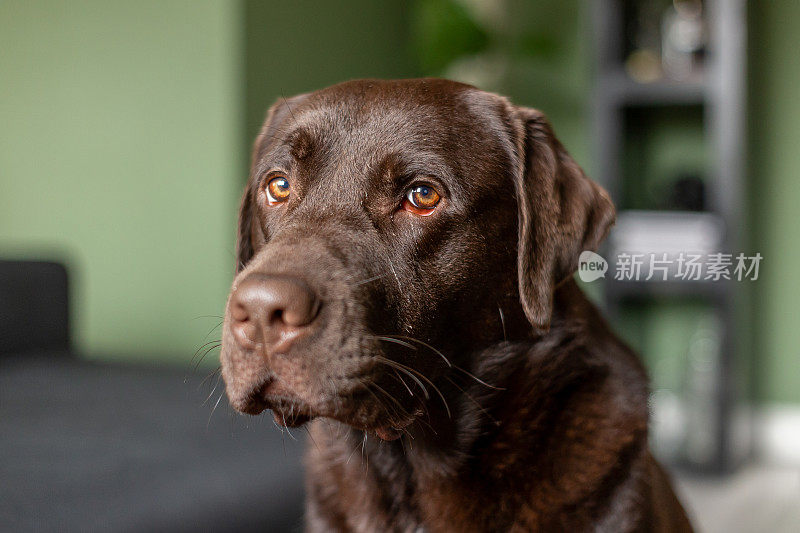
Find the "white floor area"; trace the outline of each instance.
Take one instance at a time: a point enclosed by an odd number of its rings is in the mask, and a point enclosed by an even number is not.
[[[733,475],[725,478],[705,478],[675,475],[676,488],[698,532],[707,533],[800,533],[800,467],[783,467],[763,465],[752,465],[743,468]]]

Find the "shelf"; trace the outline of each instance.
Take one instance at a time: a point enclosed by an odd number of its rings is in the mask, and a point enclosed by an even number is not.
[[[609,260],[602,290],[609,315],[636,328],[640,310],[652,303],[671,305],[670,297],[681,301],[675,309],[692,300],[712,307],[719,324],[719,344],[714,357],[719,370],[710,384],[711,403],[706,412],[709,424],[703,457],[689,454],[688,448],[675,448],[667,459],[685,461],[696,471],[724,472],[736,467],[750,453],[752,441],[736,438],[740,429],[733,417],[736,405],[748,397],[751,381],[747,369],[750,359],[742,331],[753,312],[734,306],[737,293],[753,291],[739,281],[683,280],[665,262],[675,254],[735,253],[742,245],[742,228],[746,228],[745,168],[746,136],[743,113],[746,108],[746,0],[704,1],[708,35],[704,76],[681,82],[665,79],[649,83],[638,83],[626,73],[620,59],[627,56],[633,3],[620,0],[591,0],[590,4],[595,35],[594,48],[596,81],[593,106],[597,180],[607,188],[619,206],[624,198],[631,205],[662,205],[655,189],[646,188],[660,181],[645,182],[646,170],[655,166],[649,157],[671,158],[670,174],[676,175],[689,164],[704,179],[705,206],[713,206],[715,214],[620,210],[617,225],[601,254]],[[649,268],[642,263],[639,281],[614,278],[621,252],[662,258],[654,280],[645,281]],[[652,143],[664,143],[677,122],[683,125],[691,114],[692,142],[671,145],[658,154],[648,154],[645,149]],[[704,159],[688,149],[699,139],[708,147],[707,165],[696,165]],[[666,265],[668,279],[660,279]],[[631,272],[626,258],[624,273]]]
[[[719,252],[722,246],[726,225],[721,217],[711,212],[699,212],[656,210],[620,210],[616,222],[610,233],[607,248],[615,258],[620,252],[631,253],[654,254],[668,253],[673,256],[682,252],[708,254]]]
[[[707,85],[703,80],[682,82],[665,80],[648,83],[641,83],[631,79],[627,74],[621,71],[608,73],[598,78],[598,97],[605,99],[609,104],[621,107],[632,106],[702,105],[706,102],[707,92]]]

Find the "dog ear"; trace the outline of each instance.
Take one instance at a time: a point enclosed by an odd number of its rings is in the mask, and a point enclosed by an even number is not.
[[[241,271],[254,255],[254,245],[253,241],[254,231],[261,231],[257,224],[257,219],[249,185],[243,194],[240,205],[238,220],[238,224],[236,264],[235,273],[237,274]]]
[[[302,94],[288,99],[282,97],[275,102],[269,109],[262,127],[254,142],[251,154],[251,164],[250,177],[241,200],[238,220],[237,249],[235,273],[240,272],[253,256],[257,248],[257,244],[266,240],[257,216],[257,207],[254,200],[257,184],[257,164],[266,145],[280,134],[285,133],[281,125],[288,117],[292,116],[292,107],[308,95]]]
[[[551,319],[553,296],[556,287],[576,271],[581,250],[596,251],[615,220],[615,210],[607,192],[588,178],[555,137],[548,121],[540,111],[527,108],[516,108],[518,127],[517,151],[520,161],[515,181],[518,207],[518,279],[521,302],[527,318],[539,330],[548,331]]]

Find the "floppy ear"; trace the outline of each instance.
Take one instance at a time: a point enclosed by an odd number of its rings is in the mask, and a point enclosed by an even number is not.
[[[257,165],[262,152],[269,140],[276,138],[277,134],[282,133],[280,126],[286,116],[291,114],[290,103],[306,96],[302,94],[288,100],[281,98],[270,106],[263,124],[253,144],[253,149],[250,156],[250,177],[242,195],[242,200],[239,206],[239,216],[238,233],[236,237],[236,271],[237,275],[254,256],[258,242],[264,242],[265,238],[258,220],[258,210],[253,199],[255,194]]]
[[[242,270],[255,253],[258,244],[266,240],[257,216],[257,208],[253,198],[256,193],[257,165],[263,150],[269,142],[286,133],[280,126],[287,118],[293,116],[292,108],[307,97],[307,92],[287,99],[282,97],[277,100],[269,109],[262,127],[254,142],[251,154],[251,164],[250,177],[241,200],[239,213],[237,243],[236,273]]]
[[[245,266],[254,255],[254,245],[253,240],[254,232],[261,231],[257,224],[257,219],[250,190],[252,188],[248,185],[242,197],[239,211],[238,224],[236,264],[235,273],[238,274]]]
[[[542,113],[534,109],[516,108],[518,127],[517,151],[520,160],[515,178],[515,184],[518,201],[518,275],[520,298],[526,316],[535,327],[545,331],[549,329],[554,289],[577,270],[579,253],[584,250],[595,251],[608,232],[615,219],[615,210],[607,192],[588,178],[555,137],[548,121]]]

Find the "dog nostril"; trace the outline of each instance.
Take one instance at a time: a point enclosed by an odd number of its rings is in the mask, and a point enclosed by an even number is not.
[[[246,321],[236,322],[232,325],[232,331],[234,336],[239,344],[246,347],[250,348],[262,341],[257,338],[258,329],[252,322],[245,320]]]
[[[231,317],[234,321],[239,322],[245,322],[249,320],[250,314],[245,306],[238,302],[234,302],[231,306]]]
[[[275,309],[269,318],[270,323],[273,323],[284,322],[284,313],[283,309]]]
[[[315,319],[319,312],[320,305],[319,301],[310,293],[305,294],[295,295],[291,304],[285,308],[278,311],[276,318],[288,326],[295,327],[300,327],[308,325]]]
[[[317,317],[320,307],[320,302],[315,293],[301,280],[292,277],[259,275],[250,276],[241,282],[232,296],[229,309],[233,333],[241,345],[249,348],[255,343],[262,343],[269,349],[285,351],[294,338]]]

